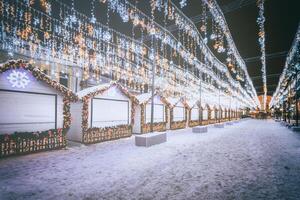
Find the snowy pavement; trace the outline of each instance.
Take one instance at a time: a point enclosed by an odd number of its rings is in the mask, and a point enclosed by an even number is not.
[[[108,142],[86,146],[82,145],[70,147],[66,150],[61,150],[8,158],[0,160],[0,200],[13,199],[119,199],[219,199],[225,200],[230,199],[300,199],[300,134],[292,132],[278,123],[270,120],[247,120],[231,126],[227,126],[223,129],[209,128],[209,133],[195,134],[189,129],[168,132],[168,142],[148,148],[134,146],[134,137]]]

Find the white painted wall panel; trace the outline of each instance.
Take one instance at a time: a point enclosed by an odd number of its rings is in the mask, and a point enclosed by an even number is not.
[[[215,119],[215,111],[213,109],[211,112],[211,119]]]
[[[57,100],[57,128],[63,128],[63,120],[64,122],[63,109],[64,104],[63,101],[63,96],[61,96],[58,92],[57,95],[58,93]]]
[[[202,119],[204,120],[208,120],[208,110],[206,109],[204,109],[202,113]]]
[[[129,112],[129,101],[119,101],[107,99],[99,99],[94,98],[92,101],[92,127],[106,127],[120,125],[124,124],[128,124],[130,123]]]
[[[154,122],[164,122],[165,120],[165,116],[164,118],[165,114],[164,105],[162,104],[154,104]],[[145,119],[146,123],[150,123],[151,121],[151,103],[148,103],[146,106],[145,115]]]
[[[135,109],[134,122],[133,129],[133,133],[140,134],[141,132],[141,107],[139,104]]]
[[[128,100],[128,97],[121,92],[116,86],[114,86],[110,88],[101,94],[94,97],[97,98],[104,98],[108,99],[123,100]]]
[[[191,120],[199,120],[199,110],[196,106],[196,108],[192,108],[191,111]]]
[[[175,106],[173,109],[173,121],[180,121],[185,120],[185,109],[186,108],[182,107]]]
[[[155,97],[154,95],[154,103],[157,104],[163,104],[163,102],[162,102],[160,97],[156,95]],[[151,101],[150,100],[150,102],[151,102]]]
[[[75,103],[71,103],[71,107],[70,109],[72,120],[70,128],[68,131],[67,138],[70,140],[75,141],[82,142],[82,111],[83,103],[81,102],[77,102]]]
[[[16,131],[39,131],[51,129],[55,129],[55,95],[50,95],[32,94],[22,92],[18,92],[0,91],[0,133],[12,133]],[[58,126],[61,124],[57,124]]]

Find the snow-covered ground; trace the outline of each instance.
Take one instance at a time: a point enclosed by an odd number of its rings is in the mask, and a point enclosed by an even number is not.
[[[134,146],[134,137],[99,144],[75,146],[70,147],[66,150],[53,151],[9,158],[0,160],[0,199],[127,199],[246,199],[300,199],[300,134],[292,132],[274,121],[248,120],[232,126],[227,126],[223,129],[210,128],[208,133],[200,134],[193,134],[190,129],[168,132],[168,142],[148,148]]]

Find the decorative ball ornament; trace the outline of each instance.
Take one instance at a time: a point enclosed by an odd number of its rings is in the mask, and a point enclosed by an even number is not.
[[[30,82],[29,78],[26,73],[27,72],[22,72],[14,70],[8,75],[7,79],[9,80],[9,81],[12,87],[21,88],[25,88]]]

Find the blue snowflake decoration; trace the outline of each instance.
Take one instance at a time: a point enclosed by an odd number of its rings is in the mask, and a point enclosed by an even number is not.
[[[29,78],[26,73],[27,72],[22,72],[14,70],[7,76],[7,78],[9,81],[12,87],[21,88],[25,88],[30,82]]]

